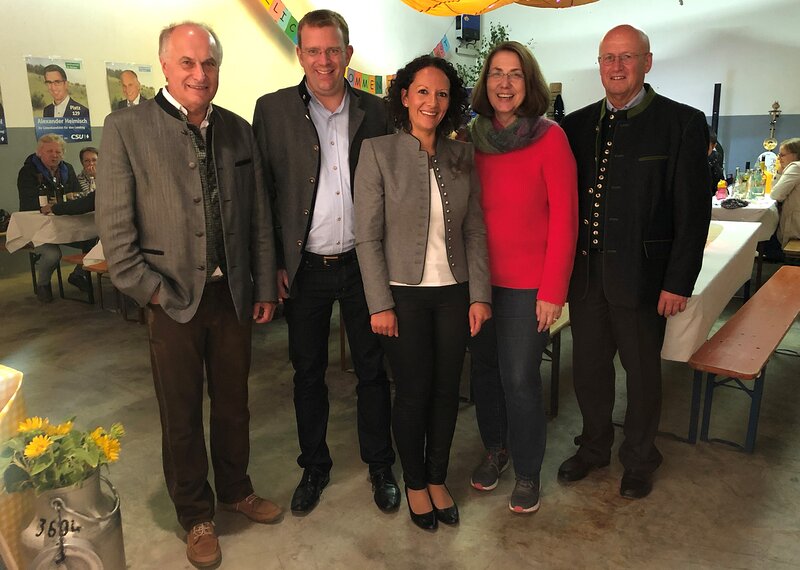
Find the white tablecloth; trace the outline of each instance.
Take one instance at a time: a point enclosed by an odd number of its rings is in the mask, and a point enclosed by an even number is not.
[[[105,258],[103,250],[102,242],[98,240],[97,244],[85,255],[84,260],[84,265],[87,266],[95,265],[105,261]]]
[[[69,243],[91,239],[97,237],[98,233],[95,224],[93,212],[79,215],[45,215],[35,211],[30,212],[16,212],[12,214],[7,231],[6,242],[6,247],[9,252],[14,252],[29,243],[38,246],[47,243],[56,244]]]
[[[715,199],[712,202],[712,220],[725,221],[758,222],[761,224],[757,234],[757,241],[768,241],[777,228],[779,220],[779,214],[775,201],[768,197],[763,197],[756,200],[751,200],[747,207],[734,209],[725,209],[720,206],[720,202]]]
[[[712,226],[717,225],[722,227],[722,231],[705,249],[701,271],[685,311],[667,319],[666,333],[661,355],[663,359],[682,362],[686,362],[705,341],[714,323],[737,290],[751,278],[758,237],[759,223],[749,222],[712,221]]]

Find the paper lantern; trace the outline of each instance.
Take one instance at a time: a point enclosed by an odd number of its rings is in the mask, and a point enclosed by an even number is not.
[[[598,0],[467,0],[401,0],[406,4],[418,11],[431,15],[444,16],[463,15],[461,14],[480,15],[512,3],[533,7],[550,8],[564,8],[591,3]]]

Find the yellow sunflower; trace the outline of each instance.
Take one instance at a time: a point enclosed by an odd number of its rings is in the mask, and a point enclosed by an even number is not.
[[[49,448],[52,443],[52,441],[49,436],[39,435],[34,437],[30,443],[25,446],[24,453],[24,457],[31,459],[38,457],[44,453]]]
[[[50,425],[46,427],[46,433],[49,435],[65,435],[69,433],[72,429],[73,425],[73,421],[68,421],[61,424],[53,426],[54,425]]]
[[[28,418],[27,419],[19,423],[18,432],[23,433],[42,429],[48,426],[49,422],[47,418],[43,418],[36,416]]]
[[[118,460],[120,451],[120,442],[116,439],[110,437],[106,435],[104,435],[99,438],[98,445],[102,450],[108,461],[112,463]]]

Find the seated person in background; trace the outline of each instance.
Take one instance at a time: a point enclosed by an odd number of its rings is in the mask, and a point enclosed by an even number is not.
[[[95,198],[91,197],[91,209],[72,208],[64,199],[65,195],[80,195],[81,188],[72,165],[63,161],[65,142],[60,135],[48,134],[41,137],[38,142],[36,153],[28,156],[19,172],[17,181],[20,203],[20,211],[39,211],[43,213],[64,214],[72,215],[93,211]],[[37,255],[37,296],[41,302],[49,302],[53,299],[50,279],[61,258],[61,248],[54,244],[43,244],[33,249]],[[68,278],[69,283],[86,292],[91,288],[91,282],[88,274],[79,264]],[[90,250],[97,240],[87,240],[64,245],[81,249],[84,253]]]
[[[709,128],[709,133],[710,139],[708,153],[708,159],[711,175],[711,194],[715,195],[717,188],[718,181],[725,179],[724,166],[724,151],[722,147],[717,141],[717,133]]]
[[[91,197],[91,207],[86,212],[94,211],[94,201],[93,194],[95,190],[96,169],[99,153],[98,149],[94,147],[84,147],[79,154],[79,158],[83,168],[82,172],[77,175],[77,179],[81,187],[81,197]],[[62,212],[53,212],[57,214]]]
[[[792,239],[800,239],[800,138],[792,138],[784,141],[780,144],[778,157],[779,161],[779,177],[773,186],[771,193],[772,198],[781,203],[781,209],[779,226],[776,232],[783,248]]]

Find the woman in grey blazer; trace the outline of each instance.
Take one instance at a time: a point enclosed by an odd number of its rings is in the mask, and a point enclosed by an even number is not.
[[[374,332],[381,336],[396,383],[392,428],[403,468],[411,520],[423,529],[434,530],[438,521],[452,525],[458,522],[458,509],[445,485],[451,444],[457,416],[459,384],[467,339],[491,316],[489,275],[484,223],[479,203],[479,185],[473,162],[473,146],[446,138],[447,134],[466,123],[467,93],[454,68],[442,58],[420,56],[398,71],[387,98],[400,132],[363,142],[355,179],[356,247]]]

